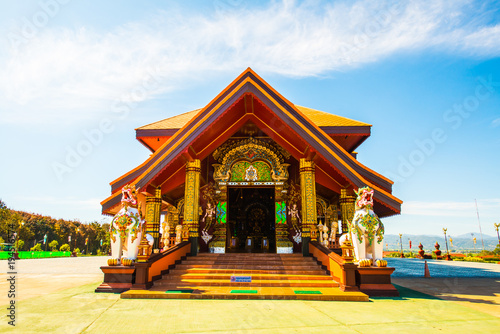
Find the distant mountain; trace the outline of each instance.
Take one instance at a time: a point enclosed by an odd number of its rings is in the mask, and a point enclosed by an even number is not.
[[[494,236],[483,234],[483,238],[484,240],[488,240],[492,239],[497,241],[498,243],[498,239],[497,236]],[[471,233],[467,233],[465,234],[464,234],[456,236],[458,238],[462,238],[466,239],[468,238],[472,238]],[[478,233],[473,233],[476,238],[480,239],[481,237],[482,236]]]
[[[442,251],[446,251],[446,247],[445,243],[444,234],[439,236],[435,235],[417,235],[403,234],[402,241],[403,251],[410,251],[409,240],[411,240],[412,244],[411,251],[418,251],[418,247],[419,243],[422,243],[423,249],[427,252],[434,250],[435,243],[438,242]],[[478,251],[482,250],[481,235],[474,233],[474,237],[476,237],[476,244],[474,245],[472,237],[470,233],[451,237],[452,241],[451,243],[448,235],[448,246],[451,251],[474,251],[474,249]],[[400,250],[401,248],[399,235],[388,234],[384,236],[384,250]],[[483,234],[484,248],[486,250],[493,250],[497,246],[498,241],[497,237],[486,235]]]

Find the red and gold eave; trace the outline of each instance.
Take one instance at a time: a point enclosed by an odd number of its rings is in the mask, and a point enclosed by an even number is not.
[[[299,109],[276,91],[252,70],[248,68],[206,106],[198,111],[183,127],[173,133],[145,162],[111,183],[112,195],[101,202],[103,214],[114,214],[119,208],[121,194],[120,189],[127,184],[134,184],[140,192],[154,194],[153,188],[161,186],[162,194],[169,193],[180,188],[184,182],[186,161],[197,159],[203,160],[248,122],[254,123],[269,137],[284,148],[297,160],[303,158],[312,159],[316,165],[316,182],[338,193],[345,187],[355,189],[365,186],[369,186],[375,189],[375,210],[379,216],[384,217],[400,213],[402,201],[392,195],[392,181],[364,166],[329,135],[305,116]]]
[[[346,151],[351,153],[369,137],[371,132],[371,125],[366,123],[361,122],[306,107],[294,105],[300,111],[313,123],[317,125]],[[137,140],[154,153],[158,149],[173,135],[202,109],[197,109],[140,127],[136,129],[136,136]]]

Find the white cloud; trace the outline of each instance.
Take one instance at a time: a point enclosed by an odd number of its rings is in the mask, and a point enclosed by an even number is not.
[[[80,199],[64,197],[65,198],[58,198],[51,196],[44,196],[40,197],[34,196],[15,196],[16,200],[21,201],[30,202],[34,202],[42,204],[55,205],[55,204],[64,206],[65,205],[77,206],[83,209],[91,209],[100,208],[100,199],[95,198],[85,199]]]
[[[147,100],[195,80],[203,80],[209,73],[242,71],[249,66],[261,74],[274,73],[294,77],[318,76],[333,71],[342,71],[377,61],[400,52],[418,51],[431,47],[447,52],[460,52],[465,55],[492,57],[500,55],[500,25],[487,25],[487,14],[475,12],[468,1],[402,2],[396,5],[383,1],[363,1],[334,3],[285,1],[275,2],[263,8],[240,8],[219,12],[214,16],[204,16],[180,10],[159,13],[145,21],[131,22],[106,32],[95,31],[91,27],[69,28],[46,28],[39,31],[36,37],[19,47],[7,46],[0,54],[0,105],[3,123],[61,120],[77,121],[107,109],[116,100]],[[157,84],[141,90],[140,96],[130,97],[135,89],[143,87],[143,81],[152,74]]]
[[[496,118],[498,119],[493,120],[491,124],[492,124],[493,127],[497,127],[500,126],[500,118]]]
[[[442,216],[452,217],[469,218],[477,220],[476,205],[474,201],[466,202],[431,202],[409,201],[403,203],[402,212],[403,215],[432,216],[437,216],[444,217]],[[477,201],[477,206],[479,211],[480,217],[496,219],[498,215],[498,210],[500,207],[500,199],[481,199]]]

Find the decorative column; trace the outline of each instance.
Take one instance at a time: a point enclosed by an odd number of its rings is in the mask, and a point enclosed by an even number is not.
[[[151,235],[154,238],[153,251],[159,249],[159,237],[160,225],[161,203],[161,188],[157,187],[155,190],[155,196],[148,196],[146,199],[146,233]]]
[[[209,243],[209,247],[216,253],[225,253],[226,247],[227,241],[226,243],[227,237],[226,233],[227,225],[227,186],[226,182],[219,182],[217,187],[215,191],[215,198],[217,202],[215,210],[215,217],[214,236],[213,240]]]
[[[330,235],[329,240],[330,238],[329,248],[336,248],[337,246],[338,221],[338,208],[337,204],[331,204],[327,209],[325,215],[325,223],[330,229]]]
[[[287,210],[286,203],[284,197],[287,191],[283,189],[283,184],[277,184],[275,187],[275,230],[276,252],[279,253],[293,253],[293,246],[292,242],[288,239],[287,218]]]
[[[302,250],[304,256],[309,256],[309,242],[311,239],[311,229],[317,224],[316,200],[315,177],[314,162],[304,159],[300,159],[300,170],[299,168],[300,176],[302,208]]]
[[[342,218],[342,224],[341,228],[343,233],[349,233],[349,226],[354,216],[355,206],[355,201],[356,197],[353,195],[349,195],[349,193],[353,193],[353,190],[341,189],[340,203]]]
[[[191,255],[197,255],[198,250],[199,222],[199,203],[200,181],[201,163],[199,159],[196,159],[191,162],[187,162],[186,169],[184,212],[184,222],[189,230],[189,238],[191,242]]]
[[[169,223],[170,229],[170,236],[169,234],[170,246],[171,246],[175,245],[176,241],[176,228],[179,223],[179,212],[177,208],[172,205],[168,207],[168,211],[166,217],[168,225]]]

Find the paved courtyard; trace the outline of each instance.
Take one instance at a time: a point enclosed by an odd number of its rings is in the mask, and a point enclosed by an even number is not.
[[[397,267],[393,280],[402,296],[398,298],[372,298],[368,303],[352,302],[290,301],[268,300],[130,300],[120,299],[118,294],[97,294],[93,292],[103,279],[98,266],[106,264],[107,257],[89,257],[85,258],[72,258],[25,260],[17,261],[16,327],[9,326],[5,315],[0,323],[0,332],[33,333],[47,332],[52,333],[300,333],[356,333],[391,332],[404,333],[414,331],[462,333],[496,333],[500,327],[500,265],[476,263],[428,261],[432,279],[423,278],[423,262],[415,259],[390,259],[390,265]],[[0,304],[6,315],[8,302],[7,261],[1,261]]]
[[[500,265],[493,263],[482,263],[459,261],[427,260],[400,258],[387,258],[388,266],[397,268],[391,277],[413,277],[418,278],[424,275],[425,262],[427,262],[431,277],[444,277],[453,278],[457,277],[470,278],[500,278]]]

